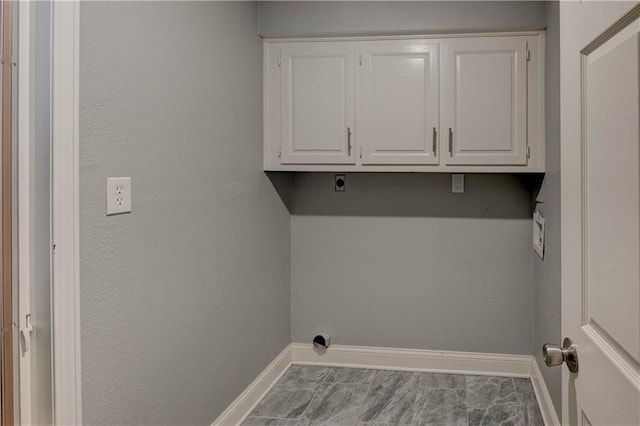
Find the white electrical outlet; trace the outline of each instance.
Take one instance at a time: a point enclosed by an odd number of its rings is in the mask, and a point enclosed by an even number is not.
[[[451,188],[452,193],[464,193],[464,174],[452,174],[452,190]]]
[[[117,178],[107,178],[106,190],[107,210],[107,215],[111,215],[131,212],[131,177],[119,177]]]

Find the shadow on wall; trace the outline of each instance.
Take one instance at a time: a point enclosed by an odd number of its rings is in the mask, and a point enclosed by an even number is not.
[[[265,171],[266,176],[268,177],[277,193],[282,201],[284,205],[291,214],[292,211],[292,193],[293,177],[293,173],[289,172],[281,172]]]
[[[487,174],[465,174],[465,192],[461,194],[451,192],[451,174],[403,173],[346,173],[346,192],[334,191],[334,173],[283,173],[266,172],[291,214],[296,215],[331,216],[431,217],[527,219],[531,218],[533,203],[543,175]]]

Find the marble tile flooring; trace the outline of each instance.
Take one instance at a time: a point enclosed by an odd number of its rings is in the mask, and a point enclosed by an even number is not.
[[[244,425],[437,425],[544,425],[530,379],[519,378],[465,375],[401,371],[292,365],[246,419]]]

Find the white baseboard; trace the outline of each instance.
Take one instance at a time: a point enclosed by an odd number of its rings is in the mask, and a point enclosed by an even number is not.
[[[278,380],[291,364],[292,360],[291,351],[291,345],[288,345],[266,368],[232,403],[213,423],[214,426],[239,425],[244,419],[254,408],[257,404]]]
[[[531,378],[542,416],[544,421],[547,426],[560,426],[560,422],[556,412],[540,369],[535,359],[532,356],[532,361]]]
[[[332,345],[322,356],[315,352],[311,344],[293,343],[283,350],[276,358],[218,418],[213,424],[215,426],[240,424],[275,383],[291,364],[338,366],[345,367],[441,372],[480,375],[523,377],[531,378],[545,424],[549,426],[560,425],[543,378],[535,360],[532,356],[420,350],[356,346]]]
[[[322,355],[317,354],[309,344],[292,343],[292,362],[296,364],[312,364],[402,370],[438,371],[443,372],[499,376],[530,377],[531,373],[531,356],[438,351],[355,346],[333,345]]]

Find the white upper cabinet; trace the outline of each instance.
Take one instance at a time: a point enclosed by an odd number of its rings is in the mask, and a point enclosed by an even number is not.
[[[522,37],[488,37],[450,40],[443,45],[442,78],[443,90],[441,131],[448,140],[446,164],[461,165],[527,165],[527,39]]]
[[[352,138],[355,127],[355,101],[354,97],[355,81],[355,51],[353,45],[346,43],[314,43],[304,44],[282,45],[280,60],[281,76],[281,164],[354,164],[355,160]]]
[[[361,163],[382,165],[401,164],[438,164],[438,99],[439,47],[438,43],[398,41],[400,42],[374,42],[364,43],[358,51],[358,92],[357,125],[361,152]]]
[[[461,173],[544,172],[544,32],[532,31],[506,34],[456,35],[375,38],[368,37],[302,40],[264,40],[264,170],[296,171],[449,172]]]

